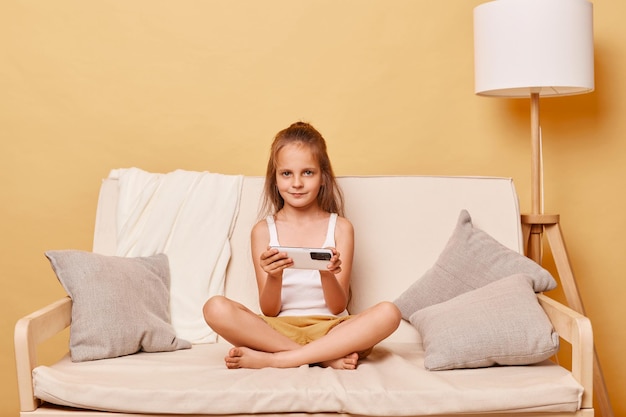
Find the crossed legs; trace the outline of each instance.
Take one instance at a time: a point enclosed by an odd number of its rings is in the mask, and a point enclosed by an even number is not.
[[[345,369],[356,369],[359,353],[374,346],[395,331],[401,321],[401,315],[395,304],[388,302],[382,302],[358,314],[336,326],[324,336],[306,345],[301,345],[276,331],[256,314],[241,304],[221,296],[216,296],[208,300],[203,309],[205,320],[220,335],[234,346],[225,359],[228,368],[255,368],[272,367],[283,368],[296,367],[306,364],[319,363],[323,366]]]

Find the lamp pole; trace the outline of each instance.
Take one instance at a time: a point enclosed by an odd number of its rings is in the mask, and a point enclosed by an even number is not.
[[[531,128],[531,215],[539,215],[543,214],[543,205],[542,196],[543,192],[542,159],[542,149],[539,111],[540,103],[540,94],[537,92],[531,92],[531,112],[530,116]],[[543,225],[534,223],[531,227],[527,250],[527,256],[539,264],[542,264],[542,239]]]
[[[488,2],[474,8],[475,78],[475,92],[480,95],[497,97],[526,98],[531,95],[531,213],[521,215],[522,228],[527,256],[542,265],[542,236],[546,236],[568,304],[573,309],[584,315],[584,310],[559,224],[559,215],[544,215],[543,199],[542,139],[539,118],[539,96],[560,96],[587,93],[594,90],[593,45],[593,5],[587,0],[502,0]],[[593,384],[602,417],[614,417],[596,350],[594,352]],[[583,393],[584,408],[592,408],[590,393]]]

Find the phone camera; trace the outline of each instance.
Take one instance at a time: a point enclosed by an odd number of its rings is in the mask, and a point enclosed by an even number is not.
[[[330,254],[326,252],[311,252],[310,255],[312,260],[318,260],[329,261],[331,258],[331,254]]]

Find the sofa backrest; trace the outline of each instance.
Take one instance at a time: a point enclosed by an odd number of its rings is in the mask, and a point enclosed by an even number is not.
[[[521,253],[522,241],[518,200],[513,181],[509,178],[421,176],[371,176],[367,177],[342,177],[338,179],[346,200],[346,217],[353,223],[355,230],[355,254],[352,282],[352,298],[349,308],[350,312],[359,312],[381,300],[393,301],[434,263],[450,237],[462,209],[467,209],[475,226],[484,230],[504,245]],[[258,312],[257,291],[251,259],[249,238],[251,228],[259,219],[259,207],[264,181],[263,177],[245,177],[238,213],[231,241],[232,253],[227,272],[225,294]],[[105,179],[101,188],[94,239],[94,252],[115,254],[115,210],[117,198],[117,180]],[[419,341],[418,333],[404,321],[400,328],[390,339],[394,341]]]

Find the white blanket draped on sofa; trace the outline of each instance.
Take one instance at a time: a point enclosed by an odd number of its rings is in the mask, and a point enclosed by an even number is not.
[[[117,255],[127,257],[152,255],[158,253],[168,254],[170,267],[172,295],[170,302],[172,324],[178,336],[193,343],[216,342],[217,335],[206,325],[202,316],[202,304],[213,294],[223,294],[225,273],[231,253],[229,241],[238,211],[243,178],[239,175],[229,175],[179,170],[164,174],[146,172],[136,168],[112,170],[109,177],[119,179],[119,191],[117,225]]]

